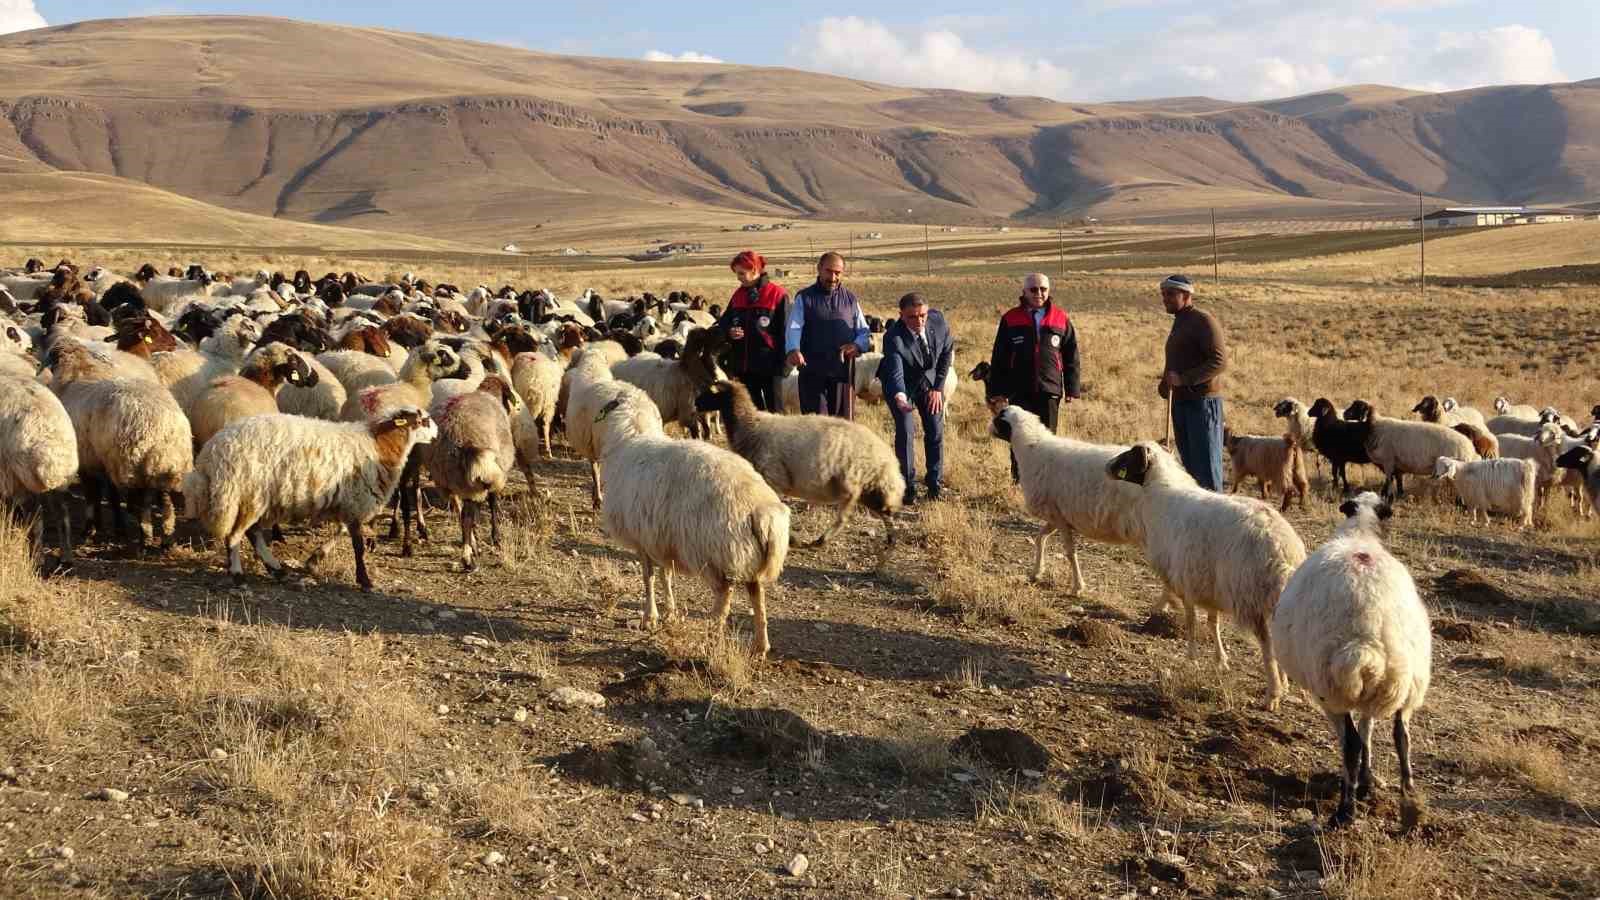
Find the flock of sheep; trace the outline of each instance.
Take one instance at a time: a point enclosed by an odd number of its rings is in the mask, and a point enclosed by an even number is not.
[[[48,518],[58,523],[61,563],[72,560],[68,486],[81,482],[89,530],[109,539],[119,525],[143,552],[151,536],[171,544],[180,494],[188,516],[225,549],[231,576],[241,581],[246,540],[274,577],[290,570],[271,550],[280,525],[341,525],[350,539],[358,585],[370,590],[367,525],[392,506],[391,535],[409,555],[413,524],[424,538],[422,474],[460,515],[462,567],[475,567],[478,518],[487,507],[492,540],[498,542],[499,496],[516,468],[534,481],[559,423],[572,450],[591,465],[592,496],[607,534],[640,555],[648,623],[658,621],[657,574],[669,616],[677,614],[672,577],[680,568],[706,580],[717,598],[714,620],[726,623],[734,587],[744,587],[754,610],[752,653],[768,653],[765,593],[783,569],[793,536],[785,496],[836,508],[836,519],[812,544],[835,536],[858,505],[883,518],[888,542],[906,488],[890,446],[871,429],[842,419],[760,413],[742,386],[723,379],[713,309],[682,293],[608,301],[590,292],[566,302],[547,292],[431,285],[408,275],[391,285],[346,274],[215,276],[198,266],[162,275],[148,265],[130,277],[34,261],[0,280],[0,501],[41,504],[34,546],[42,551]],[[1406,726],[1427,692],[1431,650],[1427,615],[1408,572],[1384,547],[1378,525],[1391,514],[1388,500],[1368,492],[1343,502],[1344,524],[1311,556],[1280,510],[1259,500],[1201,490],[1171,455],[1155,444],[1099,445],[1053,435],[1031,413],[1008,406],[994,415],[990,433],[1012,445],[1027,510],[1042,521],[1032,573],[1041,577],[1049,535],[1065,534],[1073,592],[1085,589],[1075,538],[1139,546],[1167,588],[1162,605],[1183,605],[1193,655],[1199,610],[1207,611],[1218,663],[1227,666],[1218,620],[1229,617],[1254,635],[1262,651],[1268,709],[1276,708],[1289,681],[1307,690],[1327,713],[1343,751],[1345,780],[1334,822],[1342,825],[1371,787],[1370,735],[1373,722],[1392,719],[1404,794],[1412,790]],[[1284,436],[1227,436],[1237,483],[1250,476],[1306,503],[1305,448],[1329,460],[1336,486],[1350,464],[1376,464],[1398,495],[1406,473],[1450,479],[1467,507],[1530,521],[1537,495],[1565,482],[1595,498],[1597,425],[1581,430],[1555,412],[1498,404],[1495,418],[1430,396],[1415,408],[1424,421],[1387,419],[1359,400],[1338,417],[1329,401],[1282,400],[1274,412],[1288,422]],[[302,565],[314,568],[340,537],[337,530]],[[691,437],[666,434],[676,421]]]

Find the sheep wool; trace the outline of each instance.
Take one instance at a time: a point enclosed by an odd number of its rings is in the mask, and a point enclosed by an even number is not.
[[[1139,488],[1125,482],[1105,478],[1107,464],[1128,447],[1093,444],[1053,435],[1032,412],[1008,405],[991,421],[990,434],[1009,442],[1018,462],[1020,485],[1028,513],[1041,520],[1032,575],[1034,582],[1043,577],[1048,537],[1057,531],[1064,533],[1071,572],[1071,593],[1081,594],[1086,588],[1078,557],[1077,536],[1110,544],[1136,544],[1143,540],[1143,520],[1138,511]]]
[[[79,467],[76,436],[70,416],[60,401],[49,389],[33,380],[31,374],[23,377],[0,375],[0,503],[11,503],[30,497],[38,497],[53,508],[59,524],[59,549],[63,563],[71,562],[72,548],[69,513],[64,490],[76,479]],[[43,543],[44,521],[42,517],[35,522],[34,546],[37,554]]]
[[[1392,717],[1403,795],[1414,789],[1409,753],[1409,723],[1415,711],[1422,707],[1431,679],[1431,625],[1409,571],[1386,550],[1379,536],[1379,523],[1390,516],[1389,506],[1369,491],[1340,506],[1346,518],[1331,538],[1308,557],[1285,586],[1271,624],[1271,639],[1286,677],[1309,692],[1328,717],[1343,753],[1343,781],[1339,805],[1330,825],[1340,826],[1353,820],[1355,799],[1366,797],[1373,785],[1370,764],[1372,722]]]
[[[1163,606],[1175,595],[1184,605],[1191,657],[1196,647],[1196,609],[1207,609],[1218,662],[1226,668],[1227,657],[1221,641],[1219,613],[1227,615],[1250,632],[1260,645],[1267,688],[1266,709],[1276,709],[1281,695],[1281,683],[1268,626],[1284,585],[1306,556],[1303,542],[1281,513],[1258,500],[1209,492],[1177,476],[1183,469],[1176,459],[1152,443],[1140,442],[1111,460],[1106,476],[1142,487],[1137,507],[1143,522],[1145,555],[1167,588]]]
[[[464,571],[475,570],[477,505],[503,491],[516,459],[507,406],[513,403],[520,405],[511,389],[497,376],[490,376],[483,381],[477,390],[445,399],[432,410],[439,434],[423,451],[435,485],[461,502],[462,566]],[[491,539],[498,545],[498,525]]]
[[[1263,500],[1268,496],[1269,488],[1275,488],[1282,496],[1281,510],[1287,510],[1292,499],[1298,494],[1302,511],[1309,486],[1301,448],[1290,433],[1280,436],[1238,435],[1225,428],[1224,445],[1230,457],[1234,480],[1232,492],[1237,492],[1247,478],[1254,477],[1258,480]]]
[[[1457,495],[1470,512],[1472,524],[1477,524],[1480,511],[1486,520],[1491,512],[1515,517],[1522,528],[1532,527],[1534,506],[1537,492],[1538,465],[1534,460],[1516,459],[1492,459],[1467,462],[1442,457],[1437,460],[1433,475],[1443,481],[1454,485]]]

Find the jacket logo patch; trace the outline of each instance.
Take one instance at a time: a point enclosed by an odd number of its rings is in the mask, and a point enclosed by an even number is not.
[[[1012,343],[1019,345],[1025,343],[1025,337],[1020,335],[1012,338]]]
[[[766,328],[770,326],[771,320],[769,316],[760,316],[757,321],[758,326],[762,328]]]
[[[1061,335],[1053,335],[1050,337],[1051,347],[1059,347],[1061,342]]]

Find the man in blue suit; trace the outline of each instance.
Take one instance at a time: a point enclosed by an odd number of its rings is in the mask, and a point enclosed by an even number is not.
[[[942,314],[929,308],[926,300],[919,293],[910,293],[899,299],[900,319],[886,330],[883,340],[883,358],[877,373],[894,420],[896,452],[907,487],[904,501],[907,506],[916,502],[915,453],[911,440],[913,413],[920,414],[927,474],[925,482],[930,500],[939,500],[945,403],[943,388],[952,363],[953,341]]]

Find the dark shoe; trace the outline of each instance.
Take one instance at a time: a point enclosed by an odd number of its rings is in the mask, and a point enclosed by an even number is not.
[[[902,505],[907,507],[914,506],[917,501],[917,496],[914,490],[910,490],[908,489],[903,496]]]
[[[929,500],[935,502],[940,501],[942,496],[940,488],[934,487],[928,489],[927,495]]]

